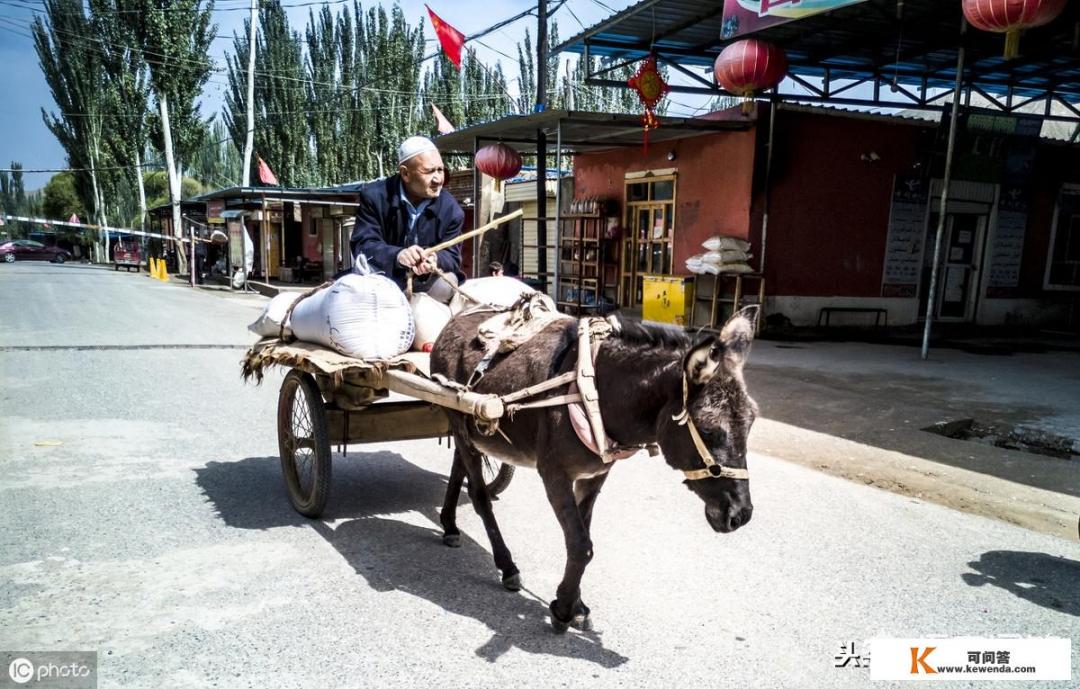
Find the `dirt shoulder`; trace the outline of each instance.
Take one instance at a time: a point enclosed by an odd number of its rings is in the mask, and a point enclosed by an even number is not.
[[[959,380],[943,375],[911,375],[901,371],[868,369],[860,372],[818,361],[814,367],[759,364],[747,369],[748,386],[763,412],[751,435],[750,449],[865,484],[1076,541],[1080,511],[1080,460],[1049,457],[941,436],[922,430],[938,421],[967,418],[1017,425],[1039,424],[1059,413],[1048,390],[1043,405],[994,391],[991,380],[1011,381],[1001,370],[1002,362],[990,362],[997,374]]]

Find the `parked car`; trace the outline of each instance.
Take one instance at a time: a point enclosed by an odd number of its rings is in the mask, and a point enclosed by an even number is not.
[[[10,240],[0,244],[0,258],[7,263],[12,263],[16,261],[33,260],[46,260],[56,263],[63,263],[72,256],[66,251],[57,247],[49,247],[35,240],[22,240]]]

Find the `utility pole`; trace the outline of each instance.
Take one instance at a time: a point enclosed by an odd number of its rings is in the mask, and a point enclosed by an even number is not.
[[[541,126],[537,131],[537,163],[536,167],[537,183],[537,222],[536,235],[538,248],[537,269],[542,291],[547,292],[547,255],[546,168],[546,155],[547,149],[546,134]],[[537,15],[538,19],[537,42],[536,87],[536,102],[534,108],[534,113],[542,113],[546,107],[546,89],[547,33],[547,0],[538,0]]]
[[[254,80],[257,9],[258,0],[251,0],[249,36],[249,56],[247,78],[246,120],[246,131],[241,183],[244,188],[250,186],[250,174],[253,151],[254,125]]]

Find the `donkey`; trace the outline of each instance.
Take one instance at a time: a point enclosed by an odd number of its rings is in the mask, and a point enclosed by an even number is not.
[[[757,306],[743,309],[728,320],[719,333],[694,342],[683,331],[665,326],[623,323],[600,345],[595,364],[601,416],[607,435],[623,446],[659,446],[668,465],[686,475],[685,485],[705,503],[705,519],[716,532],[728,533],[748,523],[753,511],[746,471],[747,438],[758,409],[746,390],[742,370],[749,353],[757,318]],[[563,578],[549,607],[554,630],[564,632],[570,624],[588,626],[589,609],[580,598],[580,582],[593,553],[590,525],[594,504],[614,463],[604,463],[599,455],[587,448],[574,432],[566,405],[520,410],[511,418],[503,418],[497,434],[482,433],[472,416],[447,410],[457,449],[440,517],[446,545],[454,547],[461,543],[455,513],[464,479],[469,496],[486,529],[504,587],[514,592],[522,588],[520,573],[500,533],[482,474],[485,453],[518,466],[537,468],[566,540],[566,562]],[[473,388],[473,392],[505,395],[575,369],[578,354],[577,319],[561,319],[551,323],[517,349],[495,358]],[[470,379],[483,354],[476,330],[491,312],[466,312],[452,319],[435,343],[431,357],[431,372],[461,383]],[[548,394],[565,394],[566,386]]]

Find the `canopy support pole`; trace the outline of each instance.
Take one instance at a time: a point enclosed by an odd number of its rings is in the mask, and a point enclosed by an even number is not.
[[[962,19],[956,73],[950,117],[950,125],[940,206],[936,231],[933,259],[925,319],[921,356],[923,360],[927,360],[937,292],[940,264],[942,241],[945,225],[952,171],[962,83],[965,57],[964,37],[966,33],[966,21]]]

